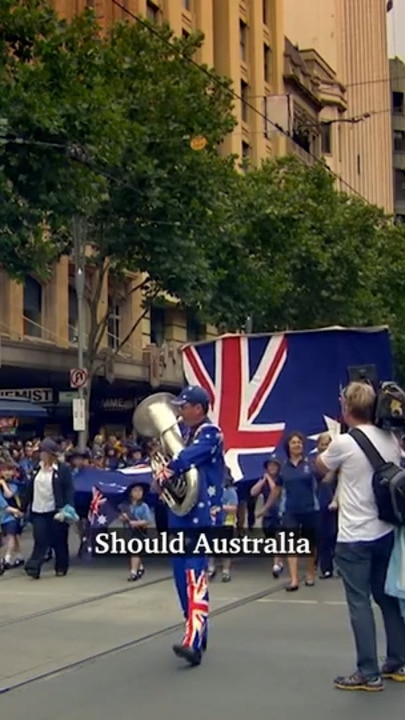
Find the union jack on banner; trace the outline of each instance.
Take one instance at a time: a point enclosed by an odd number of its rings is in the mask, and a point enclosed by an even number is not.
[[[192,647],[198,635],[201,640],[205,631],[209,609],[208,590],[208,578],[206,572],[201,572],[197,579],[195,570],[187,569],[186,574],[188,602],[188,616],[186,622],[186,629],[182,644],[188,647]]]
[[[273,389],[285,364],[287,353],[287,341],[285,335],[277,335],[267,339],[266,344],[257,363],[252,367],[250,353],[251,347],[247,336],[226,336],[211,344],[215,352],[212,365],[207,362],[203,346],[189,346],[184,349],[183,358],[185,376],[190,384],[196,384],[205,388],[210,396],[213,420],[222,430],[224,437],[227,461],[235,480],[241,479],[242,475],[239,464],[239,454],[253,455],[274,450],[280,441],[285,427],[285,422],[258,422],[261,411]]]
[[[189,384],[203,386],[209,394],[211,406],[211,419],[221,428],[224,438],[226,461],[235,480],[256,480],[263,474],[263,463],[273,451],[283,454],[282,441],[287,433],[299,430],[310,439],[308,453],[312,450],[320,433],[327,430],[333,434],[339,430],[337,419],[340,415],[339,386],[347,384],[349,366],[375,364],[380,379],[392,379],[392,356],[388,328],[349,329],[336,327],[320,330],[278,333],[271,335],[226,335],[212,341],[184,346],[182,354],[184,376]]]

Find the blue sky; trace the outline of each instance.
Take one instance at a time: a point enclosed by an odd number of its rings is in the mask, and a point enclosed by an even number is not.
[[[393,0],[393,8],[388,15],[388,26],[387,30],[388,38],[389,56],[394,58],[395,54],[405,61],[405,0]]]

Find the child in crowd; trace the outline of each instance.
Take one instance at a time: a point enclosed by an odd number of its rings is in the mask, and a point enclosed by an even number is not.
[[[251,488],[250,492],[253,497],[257,497],[262,494],[264,504],[266,502],[271,492],[275,486],[280,470],[281,464],[276,456],[272,455],[264,464],[264,476]],[[263,517],[262,522],[263,533],[266,539],[276,539],[281,526],[281,503],[279,501],[270,508]],[[281,557],[275,556],[273,563],[273,576],[276,580],[283,571],[283,563]]]
[[[129,529],[129,538],[137,538],[144,539],[147,534],[147,528],[151,525],[152,519],[150,508],[144,501],[144,487],[141,485],[134,485],[130,491],[130,500],[129,504],[120,506],[121,518],[124,528]],[[127,581],[137,581],[144,575],[145,569],[140,556],[131,556],[130,561],[130,574]]]
[[[12,460],[2,460],[0,467],[0,500],[1,504],[0,508],[1,518],[0,524],[2,537],[5,537],[5,554],[3,560],[3,570],[19,566],[24,563],[21,551],[20,538],[22,530],[22,522],[23,514],[20,509],[18,495],[19,488],[15,480],[16,466]]]
[[[220,536],[229,540],[234,536],[237,523],[238,500],[238,496],[233,484],[233,480],[229,470],[228,470],[225,478],[222,499],[222,510],[224,514],[223,524],[226,532]],[[229,582],[231,579],[231,559],[224,556],[222,564],[222,582]],[[209,562],[208,575],[211,580],[216,576],[216,566],[215,559],[212,555]]]

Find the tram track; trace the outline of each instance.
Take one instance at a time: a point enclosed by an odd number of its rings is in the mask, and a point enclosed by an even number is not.
[[[112,590],[85,598],[38,611],[8,619],[0,622],[0,628],[19,624],[27,621],[52,615],[61,612],[81,607],[122,595],[133,592],[138,592],[145,588],[160,584],[172,580],[172,575],[168,574],[169,575],[128,587]]]
[[[29,678],[10,684],[5,687],[0,687],[0,695],[13,692],[21,688],[52,679],[57,676],[85,667],[100,659],[117,654],[125,650],[138,647],[184,628],[182,621],[148,633],[143,636],[124,642],[53,669],[34,675]],[[232,611],[283,591],[283,585],[279,585],[256,592],[225,604],[210,612],[210,618],[215,618]],[[25,618],[40,617],[49,614],[85,604],[87,604],[135,590],[135,588],[129,588],[105,594],[96,598],[92,598],[62,607],[38,614],[34,614]],[[170,576],[137,586],[136,590],[141,590],[148,587],[171,580]]]

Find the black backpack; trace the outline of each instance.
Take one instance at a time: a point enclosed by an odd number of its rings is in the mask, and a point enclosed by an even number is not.
[[[360,447],[368,459],[374,470],[372,484],[378,512],[379,519],[396,526],[405,526],[405,470],[392,462],[386,462],[382,457],[373,444],[363,432],[357,428],[353,428],[349,433]]]

